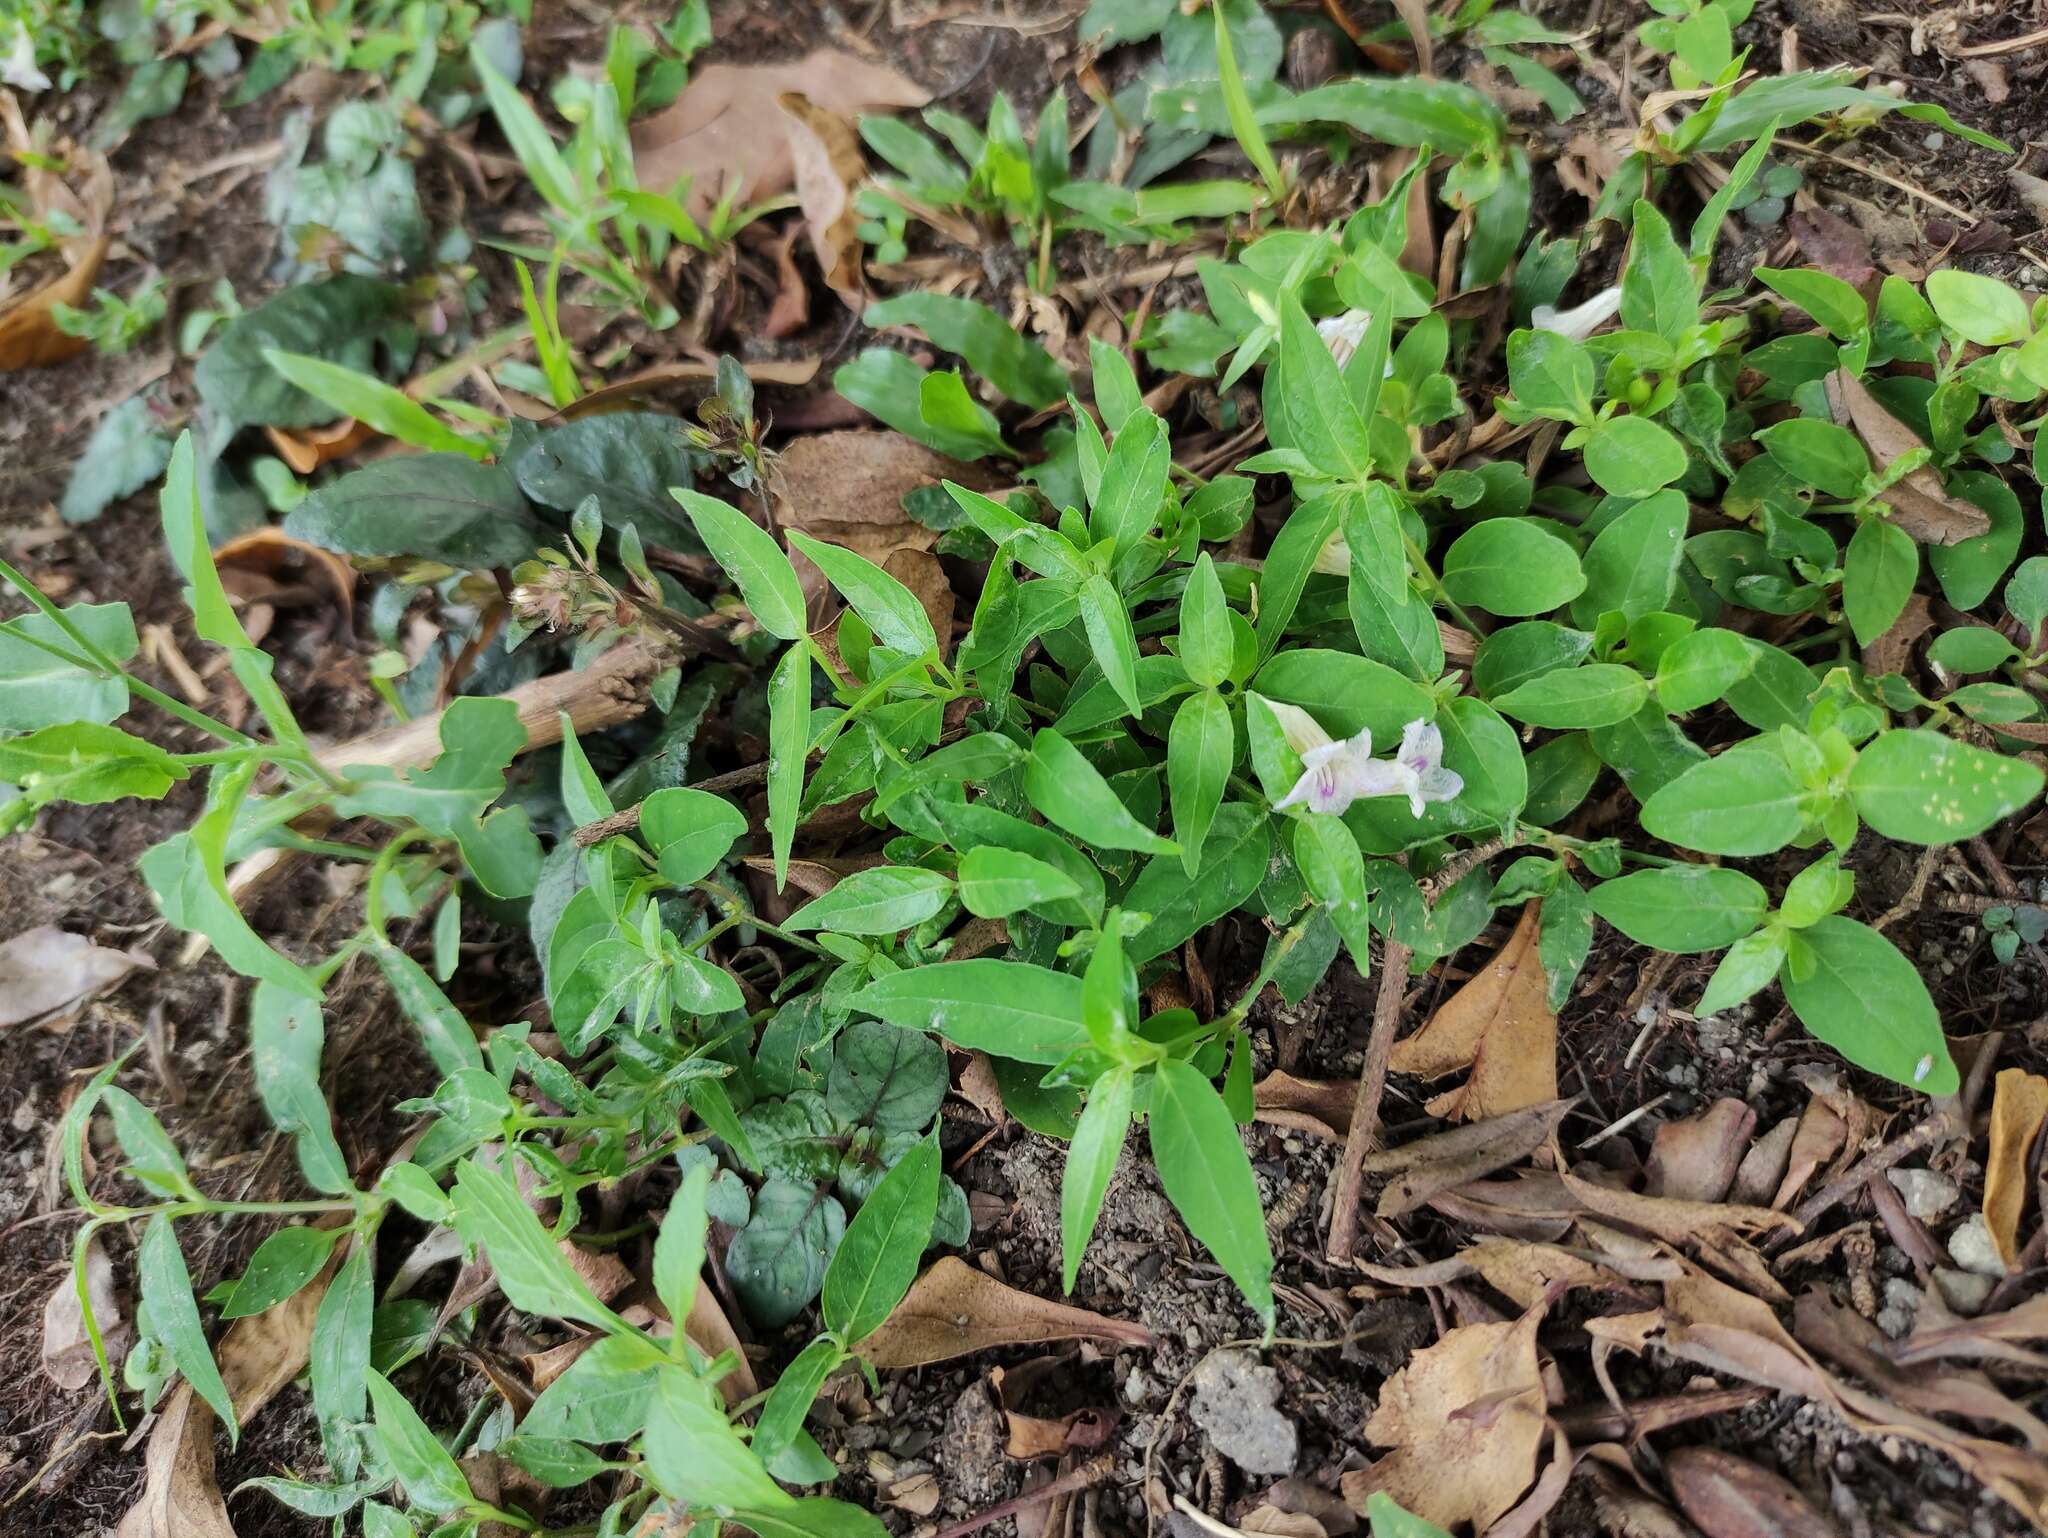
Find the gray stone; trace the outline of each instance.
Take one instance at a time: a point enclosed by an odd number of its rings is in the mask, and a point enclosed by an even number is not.
[[[1955,1205],[1961,1194],[1955,1182],[1933,1170],[1922,1168],[1896,1168],[1888,1172],[1887,1178],[1897,1191],[1910,1215],[1922,1221],[1932,1221]]]
[[[2006,1276],[2006,1268],[1998,1252],[1983,1214],[1974,1213],[1951,1233],[1948,1240],[1949,1252],[1959,1269],[1996,1280]]]
[[[1294,1471],[1299,1451],[1298,1431],[1292,1421],[1276,1408],[1282,1387],[1278,1373],[1245,1351],[1219,1350],[1206,1357],[1194,1375],[1190,1414],[1219,1451],[1248,1473],[1285,1475]]]
[[[1995,1278],[1981,1274],[1937,1266],[1933,1271],[1933,1278],[1950,1308],[1958,1314],[1973,1316],[1979,1312],[1997,1283]]]

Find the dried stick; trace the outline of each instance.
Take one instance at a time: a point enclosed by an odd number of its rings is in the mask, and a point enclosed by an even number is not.
[[[1376,996],[1371,1030],[1337,1178],[1325,1255],[1333,1265],[1349,1265],[1353,1259],[1357,1232],[1363,1160],[1377,1141],[1379,1108],[1384,1092],[1389,1059],[1399,1021],[1412,950],[1390,936],[1384,939],[1380,961],[1381,975]]]
[[[1801,1203],[1791,1214],[1801,1230],[1809,1227],[1815,1219],[1918,1150],[1965,1130],[1951,1109],[1942,1107],[1903,1134],[1859,1161],[1839,1177]],[[1781,1245],[1797,1235],[1795,1230],[1781,1236]]]
[[[1116,1458],[1111,1454],[1101,1454],[1068,1473],[1010,1499],[999,1503],[974,1516],[939,1530],[933,1538],[963,1538],[1032,1506],[1061,1495],[1102,1484],[1114,1471]]]

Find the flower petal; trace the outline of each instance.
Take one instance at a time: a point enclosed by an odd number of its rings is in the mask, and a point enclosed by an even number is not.
[[[1305,757],[1310,751],[1332,744],[1329,735],[1308,712],[1296,706],[1260,697],[1278,720],[1289,747],[1298,754]]]

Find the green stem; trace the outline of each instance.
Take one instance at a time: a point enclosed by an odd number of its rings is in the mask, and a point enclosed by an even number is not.
[[[1232,1008],[1214,1023],[1213,1032],[1219,1035],[1241,1023],[1289,953],[1301,942],[1318,908],[1312,904],[1279,937],[1264,959],[1259,971]]]
[[[1484,638],[1489,632],[1450,596],[1441,579],[1434,571],[1421,547],[1403,530],[1403,541],[1411,564],[1429,587],[1436,601],[1442,603],[1463,629],[1477,638]]]

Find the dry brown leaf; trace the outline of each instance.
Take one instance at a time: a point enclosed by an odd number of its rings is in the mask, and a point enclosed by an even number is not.
[[[864,288],[860,258],[859,217],[853,207],[853,193],[867,174],[858,136],[844,115],[819,107],[799,92],[786,92],[779,99],[793,170],[795,190],[809,241],[826,284],[853,309],[861,308]]]
[[[883,570],[910,590],[924,610],[938,639],[942,656],[950,657],[953,649],[954,594],[944,567],[938,557],[929,550],[902,548],[891,554],[883,564]]]
[[[1730,1196],[1738,1204],[1761,1206],[1768,1205],[1783,1179],[1789,1160],[1790,1149],[1797,1132],[1799,1116],[1785,1116],[1755,1141],[1741,1162]]]
[[[1873,677],[1904,672],[1911,659],[1912,648],[1917,641],[1936,626],[1928,596],[1916,592],[1910,596],[1906,605],[1888,629],[1863,648],[1862,657],[1865,672]]]
[[[860,1354],[878,1369],[920,1366],[1002,1346],[1043,1344],[1060,1340],[1095,1339],[1148,1349],[1154,1341],[1150,1331],[1133,1322],[1114,1320],[1088,1310],[1048,1301],[1003,1284],[956,1257],[943,1257],[921,1275],[887,1322],[859,1343]]]
[[[305,585],[325,594],[340,616],[340,629],[344,634],[352,627],[353,596],[358,574],[345,559],[328,550],[291,537],[275,526],[266,526],[229,540],[215,551],[215,561],[234,598],[250,596],[234,588],[233,573],[251,574],[266,580],[273,590],[261,596],[264,602],[276,602],[280,590]]]
[[[300,475],[308,475],[321,465],[349,454],[376,436],[376,430],[353,418],[346,417],[330,425],[292,431],[266,425],[264,431],[274,449],[293,471]]]
[[[1363,1433],[1368,1442],[1394,1450],[1364,1470],[1342,1476],[1346,1500],[1361,1513],[1370,1494],[1379,1489],[1416,1515],[1445,1527],[1468,1522],[1480,1533],[1514,1505],[1535,1479],[1546,1423],[1546,1403],[1535,1341],[1543,1310],[1539,1305],[1512,1321],[1457,1326],[1435,1344],[1418,1352],[1385,1385]]]
[[[85,1324],[72,1270],[68,1267],[45,1303],[41,1360],[44,1373],[62,1389],[72,1393],[84,1389],[98,1374],[97,1360]],[[120,1307],[112,1265],[96,1235],[87,1241],[85,1256],[87,1291],[110,1365],[118,1368],[135,1335]]]
[[[808,434],[794,440],[779,457],[775,482],[778,524],[851,549],[879,565],[898,549],[931,550],[939,533],[916,522],[901,507],[905,495],[950,479],[972,489],[993,492],[1001,487],[985,468],[948,459],[901,434],[885,430],[850,429]]]
[[[1541,902],[1529,902],[1511,935],[1492,960],[1470,979],[1414,1035],[1395,1045],[1388,1064],[1393,1071],[1434,1079],[1467,1067],[1472,1071],[1466,1082],[1426,1103],[1430,1114],[1448,1119],[1478,1120],[1557,1099],[1556,1017],[1547,1000],[1547,980],[1538,953]]]
[[[1582,1287],[1616,1289],[1633,1280],[1667,1280],[1678,1273],[1678,1263],[1665,1257],[1626,1264],[1628,1274],[1586,1255],[1554,1245],[1506,1238],[1489,1238],[1470,1245],[1449,1260],[1408,1268],[1360,1264],[1359,1269],[1375,1280],[1402,1286],[1440,1286],[1476,1274],[1523,1309],[1533,1307],[1554,1289],[1560,1291]]]
[[[995,1124],[1000,1125],[1010,1120],[992,1063],[987,1054],[976,1050],[965,1053],[955,1093]]]
[[[1989,1127],[1982,1211],[1999,1254],[2009,1271],[2018,1265],[2017,1231],[2029,1187],[2028,1168],[2030,1152],[2048,1114],[2048,1078],[2013,1067],[1997,1073]]]
[[[1990,517],[1980,508],[1947,492],[1933,469],[1923,466],[1891,486],[1881,497],[1893,509],[1893,521],[1921,544],[1951,545],[1990,531]],[[1825,387],[1832,413],[1839,424],[1852,427],[1865,445],[1879,473],[1909,450],[1924,446],[1912,429],[1888,412],[1854,374],[1839,369],[1828,376]]]
[[[1525,1158],[1549,1138],[1577,1097],[1549,1101],[1427,1137],[1365,1157],[1363,1172],[1400,1171],[1382,1193],[1376,1210],[1381,1217],[1394,1217],[1416,1209],[1439,1193],[1463,1187]]]
[[[881,1492],[884,1504],[920,1517],[930,1516],[937,1508],[942,1492],[936,1477],[928,1472],[922,1472],[891,1484]]]
[[[138,968],[154,970],[154,962],[144,953],[118,951],[98,946],[88,938],[46,924],[23,932],[0,944],[0,1026],[19,1024],[54,1014],[116,984]]]
[[[1742,1101],[1724,1097],[1692,1116],[1659,1127],[1646,1166],[1646,1188],[1650,1195],[1702,1202],[1719,1202],[1727,1195],[1752,1138],[1756,1119],[1754,1111]]]
[[[1799,1229],[1800,1225],[1785,1213],[1764,1208],[1651,1196],[1587,1180],[1561,1167],[1559,1177],[1566,1190],[1589,1210],[1674,1244],[1683,1244],[1715,1235],[1766,1231],[1777,1228]]]
[[[1825,1100],[1817,1096],[1810,1100],[1799,1120],[1788,1153],[1787,1168],[1770,1205],[1780,1211],[1789,1207],[1817,1171],[1844,1147],[1848,1131],[1844,1118]]]
[[[1255,1120],[1340,1142],[1347,1133],[1358,1086],[1351,1081],[1303,1079],[1276,1068],[1255,1085]]]
[[[701,216],[736,182],[742,203],[753,203],[789,189],[796,177],[788,137],[771,129],[780,97],[794,92],[827,112],[852,114],[863,108],[923,106],[931,93],[895,70],[838,50],[821,48],[792,63],[746,65],[714,64],[697,71],[676,103],[635,125],[632,134],[639,185],[664,190],[689,176],[688,206]]]
[[[1836,1538],[1836,1527],[1821,1516],[1795,1485],[1775,1472],[1713,1447],[1691,1446],[1673,1450],[1666,1459],[1666,1473],[1679,1506],[1707,1538]]]
[[[115,1538],[236,1538],[213,1472],[215,1413],[181,1381],[161,1406],[147,1446],[143,1490],[116,1530]],[[348,1246],[338,1244],[322,1274],[290,1298],[263,1313],[238,1320],[221,1339],[214,1355],[239,1423],[244,1425],[306,1366],[314,1318],[333,1271]]]
[[[58,304],[80,307],[88,300],[111,239],[102,235],[70,269],[0,311],[0,372],[43,367],[64,361],[91,346],[87,337],[68,335],[57,327],[54,309]]]

